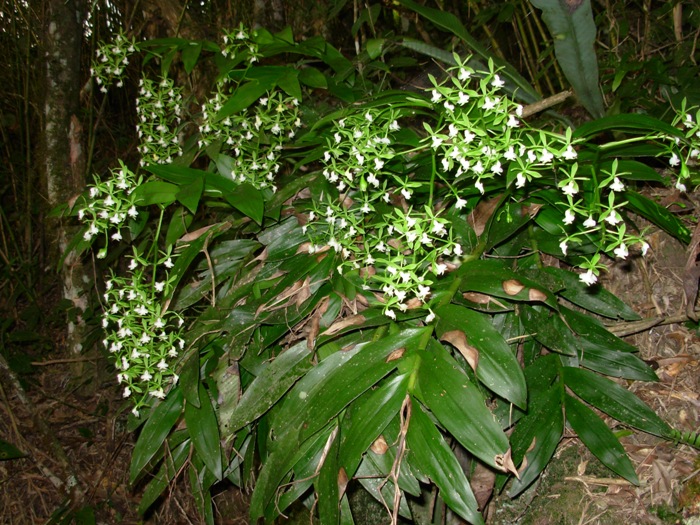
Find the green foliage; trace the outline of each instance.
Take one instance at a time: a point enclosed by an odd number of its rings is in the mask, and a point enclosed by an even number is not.
[[[600,118],[605,114],[605,106],[598,82],[599,76],[597,59],[594,47],[597,32],[593,17],[590,0],[573,3],[565,3],[558,0],[530,0],[533,5],[542,10],[542,16],[553,38],[556,56],[559,65],[574,89],[581,103],[593,117]]]
[[[523,107],[508,96],[506,81],[525,82],[482,53],[483,64],[450,54],[455,67],[423,93],[380,90],[336,50],[318,38],[295,44],[289,33],[250,33],[242,27],[226,35],[222,44],[167,39],[138,46],[159,58],[165,75],[178,53],[188,73],[210,58],[219,68],[210,100],[198,101],[197,130],[179,121],[181,95],[169,81],[144,82],[142,97],[159,101],[166,86],[171,100],[141,120],[143,180],[124,167],[78,200],[73,211],[87,223],[81,238],[105,256],[119,241],[128,241],[134,252],[127,274],[110,279],[105,296],[105,340],[142,426],[132,457],[130,482],[148,479],[139,511],[145,512],[184,468],[204,520],[212,523],[211,489],[224,479],[241,487],[252,483],[251,519],[271,522],[297,501],[314,502],[321,523],[351,522],[347,491],[359,483],[397,518],[417,519],[432,507],[426,487],[433,483],[450,509],[470,523],[483,522],[456,449],[499,473],[501,489],[514,476],[509,493],[515,497],[537,478],[553,455],[567,424],[609,469],[635,484],[638,478],[618,439],[595,411],[599,409],[622,424],[671,440],[679,436],[634,395],[603,376],[652,381],[657,378],[632,347],[606,330],[594,315],[633,320],[637,314],[596,283],[605,254],[623,259],[650,248],[629,217],[632,210],[685,241],[689,232],[660,206],[632,191],[636,181],[667,181],[642,162],[664,159],[678,171],[677,185],[688,179],[697,151],[697,116],[684,108],[673,125],[647,117],[621,116],[595,121],[574,131],[534,128],[522,119]],[[467,41],[470,37],[455,18],[404,0],[403,4]],[[365,50],[369,61],[385,57],[386,44],[372,39]],[[545,254],[584,271],[547,267]],[[371,24],[377,14],[369,9],[361,22]],[[192,133],[176,145],[164,138]],[[635,154],[640,145],[652,152],[646,159]],[[318,103],[321,93],[333,103]]]

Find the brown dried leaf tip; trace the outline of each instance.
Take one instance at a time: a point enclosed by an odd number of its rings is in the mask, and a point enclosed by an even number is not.
[[[494,460],[497,467],[505,472],[509,472],[516,476],[519,480],[519,474],[512,460],[511,454],[512,452],[510,448],[504,454],[495,456]]]
[[[471,368],[476,371],[479,359],[479,350],[468,344],[466,336],[464,332],[460,330],[451,330],[453,331],[448,331],[442,334],[440,340],[449,343],[459,350]]]

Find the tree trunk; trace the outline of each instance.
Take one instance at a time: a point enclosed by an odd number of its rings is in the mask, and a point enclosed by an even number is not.
[[[83,18],[87,10],[83,0],[47,0],[45,5],[44,34],[44,80],[43,123],[40,162],[47,202],[50,209],[66,203],[85,187],[85,158],[82,139],[82,126],[78,117],[80,100],[79,95],[81,83],[81,48],[83,33]],[[72,303],[76,311],[68,322],[67,345],[71,353],[81,352],[85,325],[81,315],[87,307],[87,299],[85,295],[86,273],[80,258],[68,253],[61,270],[63,297]],[[75,231],[65,219],[48,219],[44,226],[48,262],[58,263]]]

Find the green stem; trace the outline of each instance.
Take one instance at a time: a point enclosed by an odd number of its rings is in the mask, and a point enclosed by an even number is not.
[[[158,242],[160,235],[162,225],[163,221],[165,208],[161,206],[160,216],[158,220],[156,232],[153,242],[150,249],[153,253],[153,263],[152,282],[152,286],[155,287],[156,277],[156,271],[159,257]]]
[[[619,146],[639,142],[643,142],[654,141],[662,139],[666,137],[665,135],[650,135],[652,136],[634,137],[604,144],[598,146],[598,150],[605,150],[612,149]]]
[[[429,199],[428,206],[432,211],[433,205],[433,199],[435,182],[436,170],[436,156],[433,150],[431,157],[432,166],[429,193]]]

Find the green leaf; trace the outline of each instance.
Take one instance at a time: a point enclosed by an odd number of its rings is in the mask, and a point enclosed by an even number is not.
[[[684,138],[681,130],[677,129],[670,125],[656,118],[641,114],[629,113],[603,117],[595,120],[584,123],[575,130],[572,135],[573,139],[590,137],[605,132],[612,131],[631,130],[645,135],[651,132],[657,132],[669,135],[675,137]]]
[[[544,285],[504,267],[498,260],[475,260],[463,263],[455,273],[461,279],[459,289],[464,292],[471,291],[480,293],[513,301],[542,302],[556,310],[558,306],[557,298]]]
[[[220,191],[227,202],[242,213],[253,220],[258,224],[262,224],[264,209],[264,203],[262,192],[248,183],[237,183],[230,179],[222,176],[216,173],[207,173],[206,179],[205,183],[206,187],[213,188]]]
[[[257,80],[253,80],[239,86],[235,92],[226,102],[216,116],[216,120],[222,120],[231,115],[239,112],[245,109],[255,102],[275,85],[276,79],[273,83],[266,82],[264,83]]]
[[[231,224],[227,222],[223,223],[218,223],[189,234],[188,239],[180,242],[177,247],[178,256],[170,273],[170,283],[173,289],[176,289],[180,281],[184,276],[193,261],[197,256],[208,244],[212,239],[229,229]],[[189,239],[198,233],[198,235],[191,240]]]
[[[223,472],[218,422],[208,392],[200,381],[199,390],[200,407],[187,403],[185,407],[185,419],[192,442],[199,456],[217,480],[223,479]]]
[[[182,207],[178,207],[172,215],[166,234],[166,246],[171,246],[186,233],[188,228],[191,224],[193,219],[193,215],[189,213]]]
[[[461,39],[471,50],[484,59],[491,60],[499,67],[503,67],[503,74],[515,83],[519,97],[528,102],[535,102],[541,98],[526,79],[521,76],[513,66],[498,57],[489,51],[483,46],[471,35],[460,21],[455,16],[450,13],[421,5],[411,0],[398,0],[401,5],[417,13],[437,26],[452,33]]]
[[[335,431],[331,436],[332,443],[325,444],[327,453],[319,472],[318,478],[315,484],[316,490],[318,497],[318,513],[320,523],[332,525],[338,525],[340,516],[339,468],[338,460],[339,440]]]
[[[233,433],[248,424],[254,421],[270,409],[294,384],[299,378],[312,368],[311,355],[304,340],[288,349],[271,361],[253,381],[247,389],[233,412],[231,419],[226,424],[229,433]]]
[[[0,439],[0,461],[10,460],[25,457],[28,455],[22,452],[13,445],[5,440]]]
[[[561,398],[561,386],[554,386],[540,396],[540,402],[533,406],[529,407],[527,415],[519,420],[511,436],[511,441],[513,448],[513,459],[517,465],[525,458],[527,462],[526,466],[520,473],[520,479],[514,480],[509,492],[509,497],[514,498],[521,493],[537,478],[547,465],[552,457],[563,434],[564,426],[564,416]]]
[[[573,397],[567,394],[565,398],[565,408],[566,418],[568,422],[584,444],[600,461],[614,472],[635,485],[640,485],[633,466],[620,442],[595,412]]]
[[[424,404],[428,407],[438,420],[467,450],[487,464],[499,470],[503,470],[502,458],[509,450],[508,440],[486,405],[483,394],[473,385],[454,360],[434,339],[429,342],[429,351],[418,352],[421,360],[418,376],[418,389],[416,393]]]
[[[165,455],[164,460],[157,474],[149,482],[146,486],[139,502],[138,511],[139,515],[144,515],[176,477],[189,455],[191,447],[191,443],[188,439],[176,446],[171,443],[171,452]]]
[[[478,505],[464,472],[454,454],[428,416],[424,413],[419,404],[412,401],[411,406],[411,417],[406,438],[407,442],[408,454],[412,463],[423,472],[431,478],[440,491],[442,498],[453,511],[472,524],[484,524],[483,519],[478,510]]]
[[[528,333],[541,344],[551,351],[557,352],[569,356],[575,356],[580,352],[581,346],[581,342],[573,336],[569,327],[564,323],[559,315],[541,307],[536,308],[528,305],[521,306],[521,314],[520,319]]]
[[[409,374],[403,374],[391,378],[378,388],[367,392],[352,404],[346,413],[342,422],[342,434],[340,444],[340,457],[348,478],[353,476],[364,454],[371,445],[379,436],[392,419],[398,414],[406,394],[409,380]]]
[[[135,203],[141,206],[146,206],[156,204],[168,205],[172,203],[177,199],[177,195],[180,189],[179,186],[167,182],[155,180],[147,182],[140,185],[134,190],[133,195],[135,199]]]
[[[145,166],[145,169],[163,180],[168,181],[179,186],[185,186],[205,177],[206,173],[205,171],[174,164],[150,164]]]
[[[373,60],[379,57],[381,54],[385,39],[381,38],[373,38],[367,40],[366,45],[366,50],[369,56],[369,58]]]
[[[684,243],[689,244],[691,237],[691,232],[678,218],[664,207],[638,193],[627,190],[624,197],[627,201],[627,207],[631,210],[647,219]]]
[[[198,59],[202,50],[202,42],[187,42],[181,49],[183,65],[187,74],[190,74],[196,65]]]
[[[587,370],[577,368],[563,367],[563,375],[565,384],[577,395],[588,403],[621,422],[645,432],[667,439],[673,439],[673,430],[655,412],[631,392],[612,381]]]
[[[195,457],[189,466],[188,472],[191,491],[199,514],[207,525],[214,525],[214,520],[210,489],[215,480],[208,469]]]
[[[183,363],[182,368],[179,372],[180,376],[179,384],[183,392],[184,397],[188,404],[193,404],[196,408],[201,406],[201,401],[199,397],[200,371],[200,353],[196,351]]]
[[[602,349],[607,349],[612,351],[631,352],[637,352],[636,347],[622,340],[610,332],[597,320],[593,317],[562,306],[560,311],[565,323],[578,335],[576,336],[584,341],[583,348],[589,348],[594,345]]]
[[[321,429],[352,401],[374,385],[394,368],[398,360],[387,363],[386,359],[390,353],[399,348],[413,346],[423,337],[427,328],[404,330],[394,335],[383,338],[378,341],[357,346],[351,350],[335,353],[324,359],[304,376],[285,397],[284,403],[275,414],[271,432],[276,438],[271,444],[271,452],[258,478],[251,501],[251,516],[253,520],[261,516],[277,490],[277,486],[297,461],[301,443],[305,442]]]
[[[605,112],[605,105],[600,90],[598,64],[594,46],[597,32],[591,7],[590,0],[574,3],[568,3],[557,0],[530,0],[533,5],[542,10],[542,18],[547,25],[553,38],[555,52],[559,65],[574,89],[578,98],[591,115],[597,118],[603,116]]]
[[[276,85],[288,95],[298,100],[302,100],[302,92],[298,77],[299,73],[297,69],[290,68],[285,75],[281,76]]]
[[[553,275],[564,283],[565,289],[558,293],[572,303],[589,311],[613,319],[621,318],[628,321],[639,320],[640,316],[631,308],[621,300],[601,286],[588,286],[581,282],[577,274],[564,269],[548,267],[543,270]]]
[[[325,89],[328,87],[327,77],[316,68],[310,66],[302,68],[299,72],[299,82],[312,88]]]
[[[204,187],[204,177],[199,177],[188,184],[181,187],[176,195],[176,199],[193,214],[196,213]]]
[[[477,378],[488,388],[498,395],[522,408],[526,407],[527,397],[527,391],[524,377],[519,364],[513,352],[501,335],[494,327],[487,316],[461,306],[449,304],[435,308],[434,312],[438,318],[437,331],[439,338],[447,331],[459,330],[465,334],[468,344],[478,350],[478,365],[475,373]]]
[[[220,359],[216,369],[212,372],[211,376],[216,382],[216,387],[217,397],[219,401],[218,412],[218,422],[221,438],[225,441],[233,434],[229,432],[228,423],[236,409],[239,401],[241,386],[241,380],[238,360],[230,363],[228,356],[225,353]]]
[[[598,346],[581,338],[581,350],[579,354],[580,366],[587,368],[606,375],[627,379],[647,381],[657,381],[658,379],[653,370],[635,354],[627,352],[614,351],[604,347]]]
[[[181,389],[176,387],[172,390],[161,404],[154,408],[139,437],[133,450],[130,468],[130,483],[133,484],[142,471],[162,446],[166,438],[182,412],[183,398]]]

